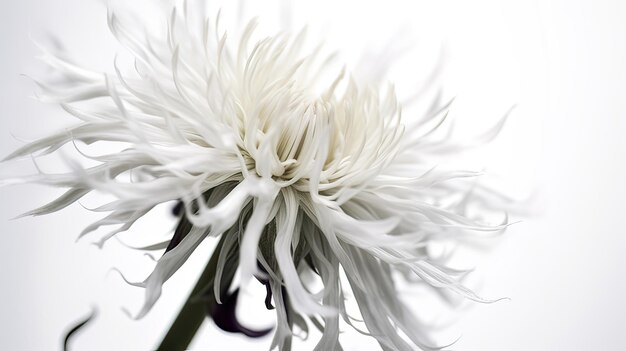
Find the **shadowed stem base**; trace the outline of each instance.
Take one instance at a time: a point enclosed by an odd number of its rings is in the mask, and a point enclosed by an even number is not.
[[[157,350],[166,351],[180,351],[187,350],[189,345],[207,316],[211,304],[216,304],[213,292],[213,287],[219,254],[224,243],[225,236],[224,235],[217,245],[206,267],[200,276],[194,288],[174,321],[162,341]]]

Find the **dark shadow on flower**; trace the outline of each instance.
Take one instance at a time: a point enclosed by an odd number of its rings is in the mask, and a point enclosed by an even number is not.
[[[262,337],[270,333],[274,328],[270,328],[259,330],[253,330],[244,326],[237,320],[236,313],[237,302],[239,291],[237,288],[233,293],[229,294],[222,300],[222,304],[209,304],[209,312],[216,325],[221,329],[227,332],[244,334],[249,337],[256,338]]]

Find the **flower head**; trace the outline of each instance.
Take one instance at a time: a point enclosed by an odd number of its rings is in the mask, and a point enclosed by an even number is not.
[[[332,71],[320,50],[303,50],[304,34],[293,37],[286,33],[254,41],[256,21],[250,22],[239,39],[229,39],[216,23],[206,19],[201,31],[191,25],[186,14],[172,13],[166,34],[146,32],[109,14],[109,27],[116,38],[135,58],[130,70],[116,62],[114,73],[94,73],[58,56],[45,55],[46,62],[64,76],[68,84],[57,86],[40,83],[42,100],[57,103],[80,121],[75,126],[23,146],[6,158],[48,154],[68,143],[107,141],[126,146],[122,151],[92,158],[100,164],[89,168],[73,163],[73,172],[62,174],[40,174],[24,179],[69,189],[61,197],[27,214],[40,215],[60,210],[95,190],[114,196],[115,200],[95,209],[110,213],[81,232],[82,236],[102,226],[119,225],[99,243],[126,229],[156,206],[169,201],[180,201],[180,223],[173,238],[159,247],[167,249],[145,281],[136,284],[146,288],[146,301],[137,318],[146,314],[159,297],[163,283],[173,275],[205,238],[219,238],[213,295],[218,302],[225,300],[223,286],[229,287],[237,270],[242,287],[254,276],[268,286],[268,305],[277,309],[278,324],[273,345],[287,349],[294,325],[306,329],[305,319],[311,319],[324,331],[317,350],[337,350],[340,318],[351,324],[345,304],[349,291],[357,303],[368,333],[385,349],[409,349],[433,344],[418,318],[406,311],[394,287],[394,270],[416,277],[436,288],[446,288],[477,301],[484,301],[456,280],[453,273],[425,250],[429,243],[441,237],[477,231],[500,231],[505,225],[491,226],[474,221],[443,201],[459,194],[449,180],[477,175],[471,172],[440,172],[423,160],[446,145],[422,127],[408,133],[392,86],[378,87],[358,84],[345,70]],[[312,273],[323,288],[316,292],[301,276]],[[445,119],[445,104],[422,119]]]

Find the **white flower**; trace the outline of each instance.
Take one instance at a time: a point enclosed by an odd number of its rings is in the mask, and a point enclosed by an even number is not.
[[[269,282],[279,321],[273,344],[287,350],[292,332],[290,324],[303,325],[303,318],[322,318],[323,334],[317,350],[337,350],[340,318],[351,324],[345,305],[349,290],[357,303],[368,331],[384,349],[404,350],[434,345],[420,321],[405,309],[394,287],[394,270],[418,277],[435,288],[446,288],[477,301],[484,301],[455,280],[455,272],[446,268],[425,249],[431,241],[476,231],[500,231],[505,225],[487,226],[464,216],[455,206],[444,206],[446,200],[461,193],[449,180],[478,175],[472,172],[443,172],[423,160],[448,146],[422,124],[408,134],[393,87],[359,86],[349,74],[330,71],[321,51],[303,52],[304,36],[279,35],[253,41],[256,21],[249,24],[239,39],[229,39],[213,21],[205,21],[201,31],[190,25],[186,16],[173,11],[167,33],[143,32],[136,23],[125,23],[110,13],[109,29],[136,59],[133,74],[116,64],[114,73],[103,74],[86,70],[61,57],[45,54],[45,61],[63,75],[69,84],[57,86],[40,83],[42,100],[57,103],[80,121],[75,126],[23,146],[6,158],[53,153],[66,143],[106,141],[127,145],[123,151],[94,158],[101,164],[86,169],[74,163],[74,172],[63,174],[39,174],[23,180],[67,188],[65,195],[27,214],[38,215],[59,211],[95,189],[117,199],[96,209],[110,214],[86,228],[81,236],[102,226],[120,225],[101,242],[128,228],[158,204],[178,199],[185,205],[181,221],[190,224],[170,246],[146,281],[138,284],[146,288],[146,302],[137,317],[145,315],[159,297],[163,283],[174,274],[201,242],[210,236],[223,238],[217,269],[215,295],[219,302],[222,275],[237,268],[225,264],[232,249],[238,247],[240,285],[244,286],[254,275]],[[312,271],[324,286],[318,293],[300,278]],[[444,120],[447,105],[420,120]],[[330,73],[336,74],[330,81],[324,78]],[[348,284],[339,278],[343,270]],[[132,181],[122,179],[130,174]]]

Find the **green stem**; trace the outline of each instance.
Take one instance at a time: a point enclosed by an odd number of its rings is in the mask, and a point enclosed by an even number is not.
[[[226,236],[224,234],[216,247],[206,267],[199,278],[195,286],[158,348],[158,350],[169,351],[180,351],[187,350],[189,345],[207,316],[208,307],[207,303],[215,303],[215,299],[213,295],[213,287],[219,254],[225,241]],[[201,296],[205,293],[211,296]]]

